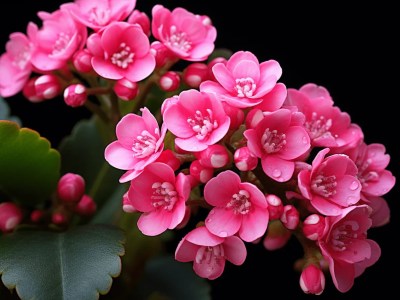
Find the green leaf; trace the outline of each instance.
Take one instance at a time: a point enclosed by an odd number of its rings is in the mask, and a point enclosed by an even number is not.
[[[211,300],[211,288],[208,282],[204,279],[197,276],[194,272],[191,264],[178,262],[171,256],[161,256],[150,260],[147,264],[145,270],[146,274],[141,284],[137,289],[137,294],[134,299],[154,299],[195,300]]]
[[[58,151],[51,148],[50,142],[46,139],[42,137],[35,131],[28,128],[20,128],[16,122],[0,120],[0,189],[10,197],[28,206],[33,206],[46,200],[55,189],[60,175],[60,155]]]
[[[4,285],[10,289],[16,289],[17,293],[22,300],[29,299],[88,300],[97,300],[100,294],[105,294],[110,290],[112,283],[112,278],[119,276],[121,269],[121,257],[124,253],[123,242],[124,237],[122,231],[116,227],[95,225],[88,225],[75,228],[62,233],[46,231],[18,231],[12,234],[1,236],[0,241],[0,271]]]

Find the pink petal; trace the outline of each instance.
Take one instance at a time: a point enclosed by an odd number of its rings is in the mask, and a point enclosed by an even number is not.
[[[205,59],[211,54],[215,47],[213,43],[207,41],[205,42],[196,44],[191,50],[190,53],[190,57],[189,61],[197,61]]]
[[[124,77],[123,70],[111,63],[107,61],[106,61],[102,58],[97,57],[93,57],[92,60],[92,66],[95,72],[104,78],[116,80],[120,79]]]
[[[217,63],[212,67],[212,71],[216,79],[222,86],[226,91],[224,91],[225,94],[227,90],[230,93],[234,91],[235,81],[235,79],[224,63]]]
[[[259,65],[258,63],[250,60],[242,60],[235,65],[231,72],[234,79],[250,78],[254,80],[254,83],[258,84],[260,76],[260,72]]]
[[[143,213],[139,218],[137,223],[138,227],[143,234],[150,236],[155,236],[160,234],[166,231],[170,225],[172,217],[171,213],[170,213],[163,209],[157,209],[147,213]]]
[[[335,254],[335,258],[343,261],[349,263],[353,263],[360,262],[366,259],[369,259],[371,255],[371,249],[367,240],[353,239],[351,243],[346,244],[346,249],[343,251],[337,251]]]
[[[260,78],[258,82],[262,84],[257,87],[257,95],[264,95],[268,92],[272,90],[272,89],[276,84],[279,78],[281,77],[282,73],[282,69],[280,65],[277,61],[273,60],[269,60],[260,64],[259,69],[260,67]]]
[[[366,268],[371,266],[375,264],[379,259],[381,255],[381,251],[380,247],[375,241],[367,239],[366,241],[369,243],[369,246],[371,250],[371,254],[370,258],[363,261],[354,265],[355,273],[355,277],[357,277],[363,273]]]
[[[184,139],[182,138],[176,138],[175,140],[175,144],[180,148],[186,151],[198,152],[204,150],[208,147],[208,144],[201,142],[196,136],[192,136],[192,137]]]
[[[387,224],[390,220],[390,214],[391,216],[390,208],[387,202],[384,198],[380,197],[368,197],[369,203],[368,201],[368,205],[372,208],[372,211],[370,217],[372,221],[372,227],[379,227]]]
[[[118,123],[116,127],[116,135],[120,143],[125,147],[131,149],[133,143],[137,136],[141,134],[143,130],[147,129],[143,118],[133,113],[129,113],[123,117]]]
[[[337,216],[341,214],[342,210],[340,206],[325,199],[319,196],[314,195],[311,201],[312,206],[316,209],[322,214],[328,216]]]
[[[367,181],[367,185],[363,185],[362,192],[370,195],[377,196],[382,196],[389,192],[394,186],[396,181],[396,179],[392,174],[391,172],[387,170],[383,170],[383,171],[379,173],[379,179],[375,181],[371,180]]]
[[[120,178],[119,181],[120,183],[124,183],[132,180],[138,176],[143,172],[143,169],[138,170],[134,169],[126,171]]]
[[[241,225],[242,216],[238,214],[234,214],[232,210],[224,208],[214,207],[210,212],[205,221],[206,226],[209,231],[214,234],[218,236],[223,237],[231,236],[237,233]]]
[[[182,239],[179,243],[176,249],[175,254],[175,258],[177,261],[184,262],[189,262],[194,260],[196,256],[199,246],[189,242],[187,240],[183,239]]]
[[[154,70],[155,68],[155,57],[150,53],[147,54],[147,55],[140,58],[137,58],[133,60],[128,69],[128,70],[125,75],[126,78],[133,82],[137,82],[142,80],[149,76]]]
[[[292,126],[287,129],[285,133],[286,137],[286,145],[281,149],[277,155],[283,159],[288,160],[294,159],[300,156],[308,151],[311,146],[310,142],[310,138],[308,134],[304,128],[300,126]]]
[[[247,191],[250,195],[250,202],[260,208],[267,208],[268,206],[264,193],[256,186],[254,184],[247,182],[242,182],[244,183],[240,183],[239,188]]]
[[[219,84],[216,82],[209,80],[205,81],[204,81],[200,84],[199,88],[201,92],[211,92],[217,94],[215,95],[220,95],[228,93],[227,92],[227,90]]]
[[[325,101],[330,104],[328,105],[333,105],[333,101],[328,90],[324,87],[323,86],[319,86],[313,83],[309,83],[304,85],[299,89],[300,92],[304,94],[309,98],[313,99],[317,98],[318,99],[322,99],[319,101]]]
[[[294,172],[295,162],[282,159],[276,155],[268,155],[261,158],[262,167],[264,172],[271,178],[279,182],[285,182],[289,180],[292,176]]]
[[[263,97],[263,101],[256,107],[264,111],[275,111],[282,107],[287,95],[287,90],[285,85],[281,83],[277,83],[274,88],[270,91],[264,96]]]
[[[233,70],[236,65],[240,62],[244,60],[252,61],[257,64],[259,64],[259,62],[256,56],[252,53],[248,51],[238,51],[231,55],[231,56],[227,62],[227,67],[229,70]]]
[[[204,188],[204,197],[207,202],[212,206],[225,207],[231,199],[233,195],[239,191],[239,186],[241,182],[240,178],[237,174],[232,171],[228,170],[220,173],[218,175],[207,182]]]
[[[336,192],[332,197],[332,200],[336,203],[344,207],[352,205],[356,203],[360,200],[361,185],[358,179],[354,176],[349,175],[345,175],[337,181]]]
[[[310,199],[312,198],[312,193],[310,189],[311,184],[310,179],[310,171],[306,170],[303,170],[299,172],[298,177],[298,186],[301,192],[301,193],[305,198]]]
[[[239,235],[244,241],[248,242],[252,242],[259,238],[265,234],[268,226],[269,216],[268,208],[262,209],[255,207],[249,214],[243,215],[242,225],[239,230]]]
[[[170,107],[169,105],[163,114],[164,122],[169,130],[175,135],[182,138],[188,138],[194,135],[193,129],[188,125],[187,118],[189,117],[187,112],[178,105],[172,103]]]
[[[171,214],[171,218],[170,223],[168,227],[168,229],[172,229],[171,230],[175,228],[181,223],[184,218],[186,210],[184,209],[186,208],[184,200],[180,198],[178,202],[176,202],[174,206],[172,211],[170,212]]]
[[[257,157],[262,157],[263,155],[263,151],[260,146],[259,137],[255,129],[247,129],[243,134],[247,140],[247,146],[252,154]]]
[[[107,146],[105,150],[105,158],[109,164],[118,169],[127,170],[134,168],[136,162],[134,158],[132,150],[123,147],[119,141],[114,141]]]
[[[224,251],[226,259],[235,265],[241,265],[243,264],[245,260],[247,255],[247,251],[245,245],[241,239],[236,236],[232,236],[226,238],[223,244],[224,248]]]
[[[206,278],[210,280],[213,280],[219,277],[220,277],[224,270],[225,264],[225,259],[221,259],[217,264],[214,260],[208,261],[209,260],[204,260],[203,259],[201,263],[194,262],[193,266],[195,273],[199,276],[203,278]]]
[[[336,260],[330,259],[329,263],[329,267],[333,282],[336,287],[340,292],[344,293],[350,290],[354,283],[355,273],[354,267],[353,264],[349,264],[344,262],[341,262]]]
[[[186,240],[190,242],[191,243],[202,246],[210,246],[212,247],[220,244],[224,242],[224,238],[217,236],[213,234],[204,226],[201,226],[197,227],[191,231],[186,235]]]

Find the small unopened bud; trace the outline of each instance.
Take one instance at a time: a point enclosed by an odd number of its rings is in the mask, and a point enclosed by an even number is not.
[[[150,24],[151,22],[147,14],[138,10],[134,10],[129,17],[127,21],[128,23],[133,24],[138,24],[142,29],[144,33],[148,36],[150,36],[151,33],[150,28]]]
[[[61,93],[61,85],[57,77],[52,74],[47,74],[49,75],[44,75],[30,79],[24,87],[22,92],[27,99],[32,102],[39,102],[50,99],[54,98]]]
[[[63,96],[64,96],[64,100],[67,105],[73,107],[78,107],[84,105],[87,99],[87,91],[85,86],[81,84],[73,84],[65,88]]]
[[[310,215],[304,220],[303,225],[303,232],[306,237],[311,240],[316,240],[323,235],[325,227],[325,218],[322,216],[317,214],[313,214],[311,215]]]
[[[230,120],[230,127],[228,127],[232,130],[235,130],[239,128],[240,125],[242,125],[245,117],[244,111],[240,108],[235,107],[230,105],[225,102],[222,102],[225,113],[229,116]]]
[[[258,158],[251,153],[247,146],[246,146],[236,149],[236,150],[234,154],[234,162],[237,168],[241,171],[247,171],[254,170],[256,167],[258,163]]]
[[[72,60],[75,68],[78,72],[85,73],[92,72],[93,68],[91,63],[92,55],[87,49],[82,49],[75,53]]]
[[[250,129],[251,128],[255,128],[258,123],[262,120],[263,120],[264,116],[263,111],[257,108],[253,108],[247,113],[245,121],[246,128]]]
[[[154,41],[151,45],[151,47],[150,51],[153,55],[155,57],[156,63],[156,67],[160,67],[164,66],[167,61],[173,57],[171,52],[170,51],[165,45],[158,41]]]
[[[287,229],[285,228],[281,222],[277,221],[273,221],[269,223],[267,232],[263,240],[263,246],[268,250],[272,251],[280,249],[286,245],[289,240],[291,236],[291,232]]]
[[[132,213],[137,212],[137,210],[132,204],[129,198],[128,192],[125,192],[122,198],[122,208],[124,212],[128,213]]]
[[[72,173],[66,173],[59,179],[57,187],[57,196],[61,202],[65,202],[72,203],[76,203],[81,200],[82,196],[84,195],[85,189],[85,182],[82,176],[78,174]]]
[[[290,230],[294,230],[298,225],[300,220],[299,217],[299,212],[293,205],[287,204],[289,205],[285,205],[283,209],[283,212],[280,219],[282,223],[286,228]]]
[[[281,218],[282,214],[284,209],[282,201],[279,197],[273,194],[269,194],[265,196],[265,198],[268,204],[269,218],[271,220],[276,220]]]
[[[192,63],[187,66],[183,71],[182,77],[185,84],[192,88],[198,88],[201,82],[202,82],[208,79],[209,69],[208,71],[208,67],[205,63],[201,63],[200,62],[196,63]]]
[[[213,176],[214,169],[213,168],[209,168],[202,165],[199,160],[193,160],[190,166],[190,176],[191,174],[194,178],[202,183],[205,183],[209,181]]]
[[[309,294],[320,295],[324,291],[325,285],[325,278],[324,274],[321,269],[314,264],[309,264],[308,266],[304,268],[301,274],[299,282],[301,289],[305,292],[303,293]]]
[[[222,63],[226,65],[227,61],[227,59],[223,57],[217,57],[213,59],[207,64],[209,70],[209,74],[208,76],[211,80],[216,81],[216,79],[213,73],[212,69],[214,65],[218,63]]]
[[[89,216],[94,214],[97,208],[97,206],[93,199],[93,198],[86,194],[82,196],[82,197],[79,201],[75,207],[74,211],[80,215],[85,216]]]
[[[168,71],[160,77],[159,81],[159,85],[162,90],[168,92],[177,90],[180,84],[180,78],[179,74],[173,71]]]
[[[51,222],[56,225],[64,225],[68,223],[69,219],[65,212],[59,211],[54,211],[51,217]]]
[[[229,154],[227,148],[219,144],[214,144],[209,146],[204,150],[199,152],[195,152],[195,157],[199,160],[201,165],[208,168],[219,168],[223,167],[227,165],[229,161]]]
[[[0,203],[0,230],[5,233],[7,233],[11,232],[21,223],[23,216],[23,214],[21,208],[16,204],[12,202],[2,202],[4,203]]]
[[[174,171],[178,170],[181,164],[181,162],[176,156],[172,150],[168,149],[165,149],[160,155],[157,160],[157,162],[162,162],[169,165]]]
[[[42,210],[38,209],[34,210],[33,210],[30,215],[30,219],[33,223],[37,223],[41,221],[44,215],[44,212]]]
[[[124,78],[117,80],[113,87],[113,89],[115,93],[121,100],[128,101],[132,100],[136,97],[139,92],[139,87],[138,83],[134,82],[131,81],[125,78]]]

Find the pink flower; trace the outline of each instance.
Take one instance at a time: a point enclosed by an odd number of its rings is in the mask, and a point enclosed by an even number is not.
[[[263,118],[254,128],[248,129],[243,133],[247,140],[247,145],[252,154],[261,159],[262,167],[266,175],[277,181],[282,182],[287,181],[292,177],[295,168],[295,164],[294,160],[308,151],[310,147],[310,139],[305,129],[292,119],[292,113],[286,109],[280,109],[274,112],[265,113]]]
[[[157,121],[146,107],[141,109],[143,115],[129,114],[125,115],[119,122],[116,127],[117,140],[109,144],[105,150],[105,160],[111,165],[116,168],[124,170],[128,170],[120,179],[121,183],[131,180],[140,174],[147,165],[155,161],[160,155],[163,150],[164,145],[163,141],[165,136],[166,130],[165,126],[162,126],[160,131]]]
[[[162,107],[164,122],[167,127],[176,137],[175,142],[177,146],[184,150],[198,152],[206,149],[209,145],[213,145],[222,139],[229,129],[230,119],[226,114],[220,101],[215,98],[215,95],[197,91],[193,89],[181,91],[178,97],[170,100],[167,99],[168,103]]]
[[[69,11],[76,20],[85,26],[97,31],[113,22],[124,20],[132,11],[136,4],[136,0],[75,0],[74,2],[62,4],[61,8]]]
[[[183,8],[175,8],[172,12],[163,6],[161,5],[155,5],[152,10],[152,30],[153,36],[167,47],[178,58],[188,61],[203,61],[211,54],[215,47],[214,42],[216,38],[216,31],[215,27],[211,25],[207,17],[196,15]]]
[[[312,206],[323,215],[332,216],[340,215],[343,209],[356,203],[360,200],[361,183],[357,178],[357,168],[355,164],[347,155],[341,154],[335,154],[325,157],[329,151],[329,147],[318,152],[312,163],[312,169],[304,169],[298,173],[298,185],[303,197],[310,200]]]
[[[216,63],[212,68],[212,72],[216,79],[216,82],[211,80],[205,81],[200,84],[200,90],[203,91],[216,93],[221,100],[226,102],[231,105],[237,107],[242,108],[254,106],[264,101],[268,102],[266,110],[273,111],[279,109],[283,103],[286,97],[268,97],[268,93],[273,92],[275,88],[281,90],[287,90],[282,83],[277,85],[277,81],[281,76],[282,70],[278,62],[271,60],[264,62],[260,64],[256,56],[252,53],[248,51],[238,51],[232,55],[226,63]]]
[[[198,276],[212,280],[213,280],[221,276],[224,270],[226,260],[235,265],[242,265],[246,259],[247,253],[244,242],[236,236],[225,237],[219,237],[213,234],[204,226],[201,226],[194,229],[184,236],[178,245],[175,254],[175,260],[182,262],[188,262],[193,261],[193,267],[194,271]]]
[[[93,34],[88,41],[87,46],[90,51],[93,55],[92,62],[93,69],[101,76],[108,79],[118,80],[124,77],[135,83],[145,78],[151,74],[155,67],[155,58],[150,52],[150,44],[149,39],[140,26],[136,24],[130,24],[126,22],[115,22],[105,27],[100,33]]]
[[[303,86],[298,90],[292,89],[288,89],[288,94],[284,105],[294,106],[305,115],[306,120],[304,125],[311,139],[311,143],[313,147],[328,147],[337,154],[347,147],[354,147],[363,137],[363,133],[361,129],[358,125],[352,123],[349,114],[343,112],[337,107],[333,105],[333,101],[327,90],[323,87],[311,83]]]
[[[342,292],[347,292],[353,285],[354,279],[363,273],[366,268],[374,264],[379,258],[381,253],[379,245],[374,241],[367,238],[367,231],[371,226],[371,220],[369,217],[369,208],[365,205],[360,206],[353,206],[343,209],[340,215],[332,217],[326,217],[326,223],[325,234],[317,241],[324,257],[328,263],[330,272],[334,283],[337,289]]]
[[[19,32],[17,32],[10,34],[9,39],[6,44],[6,52],[0,56],[0,97],[10,97],[15,95],[21,91],[26,83],[27,83],[32,72],[32,66],[30,61],[32,50],[32,44],[26,35]]]
[[[159,235],[168,229],[173,229],[181,223],[185,215],[185,202],[188,198],[190,193],[190,185],[189,181],[184,174],[180,173],[175,177],[174,171],[169,165],[159,162],[155,162],[148,165],[141,174],[132,180],[128,192],[128,196],[134,208],[138,211],[143,213],[139,218],[137,225],[143,234],[151,236]]]
[[[205,222],[206,226],[210,232],[220,237],[225,237],[234,235],[238,233],[239,237],[245,241],[250,242],[254,241],[264,235],[267,229],[269,218],[268,205],[264,195],[256,186],[248,182],[242,182],[239,176],[232,171],[228,170],[220,173],[215,177],[208,181],[204,188],[204,198],[210,205],[215,206],[209,213]]]
[[[48,71],[60,69],[66,66],[68,61],[70,60],[77,51],[82,49],[87,37],[87,28],[74,20],[68,11],[58,10],[51,13],[43,12],[39,12],[38,15],[43,23],[41,28],[39,29],[37,25],[32,22],[28,23],[28,34],[29,38],[34,45],[34,49],[32,53],[31,62],[36,68],[42,71]]]

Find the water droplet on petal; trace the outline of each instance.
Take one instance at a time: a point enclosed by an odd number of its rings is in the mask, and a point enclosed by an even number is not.
[[[350,190],[354,190],[353,191],[357,189],[359,187],[359,183],[357,181],[353,181],[350,186]]]
[[[209,215],[214,215],[215,213],[214,209],[213,211],[212,209],[209,213]]]
[[[227,237],[228,235],[229,234],[225,231],[221,231],[220,233],[219,231],[219,236],[222,237]]]
[[[211,218],[207,218],[206,221],[206,223],[209,223],[213,220]]]
[[[282,174],[282,173],[279,169],[275,169],[272,173],[272,176],[277,178],[281,176]]]

